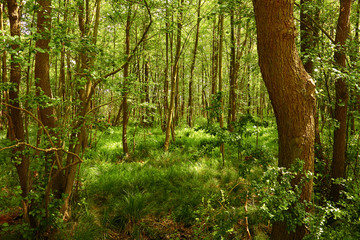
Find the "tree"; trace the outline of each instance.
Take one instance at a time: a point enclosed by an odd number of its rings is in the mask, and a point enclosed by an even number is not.
[[[174,116],[175,101],[176,87],[176,81],[178,78],[178,68],[180,57],[181,51],[181,40],[182,24],[183,12],[182,8],[183,0],[179,0],[179,6],[177,24],[176,45],[176,49],[174,63],[173,61],[171,80],[171,84],[170,103],[167,115],[166,130],[165,137],[164,150],[167,151],[170,145],[170,134],[172,123]]]
[[[24,133],[23,117],[21,113],[20,106],[19,95],[21,75],[21,66],[17,58],[20,49],[19,40],[21,32],[21,17],[19,5],[16,0],[7,0],[7,6],[10,23],[10,34],[16,40],[12,43],[11,47],[13,51],[10,53],[11,57],[10,70],[10,83],[14,85],[9,91],[9,102],[12,106],[9,106],[8,123],[8,138],[12,141],[24,142],[25,138]],[[21,189],[22,190],[23,204],[24,217],[27,222],[30,222],[29,209],[29,203],[26,199],[30,191],[31,185],[31,177],[29,168],[30,166],[30,161],[29,156],[24,155],[22,152],[25,148],[22,144],[18,147],[13,149],[13,160],[16,160],[15,163]]]
[[[301,175],[308,171],[313,172],[314,165],[314,138],[315,124],[314,120],[315,108],[315,86],[313,81],[304,68],[297,51],[295,43],[296,32],[293,13],[294,0],[267,1],[253,0],[256,22],[259,63],[264,82],[267,88],[274,111],[278,128],[279,148],[279,158],[278,163],[279,167],[289,168],[297,159],[304,161],[303,171],[292,184],[297,185]],[[287,229],[287,225],[285,221],[273,223],[271,239],[302,239],[306,232],[305,225],[297,226],[295,232],[288,233]],[[312,180],[309,180],[303,187],[300,201],[310,201],[313,187]]]
[[[331,167],[331,178],[336,179],[345,177],[346,144],[347,118],[348,97],[348,93],[346,81],[343,77],[338,77],[335,82],[336,98],[334,117],[337,121],[339,125],[334,132],[333,155],[333,161]],[[350,14],[352,2],[351,0],[340,0],[340,11],[337,24],[335,41],[336,45],[336,50],[334,56],[335,64],[341,72],[346,66],[346,60],[345,45],[350,29]],[[341,184],[332,183],[330,197],[334,201],[338,201],[340,196]]]
[[[201,0],[198,0],[197,19],[196,31],[194,47],[192,61],[190,71],[189,90],[188,112],[188,123],[189,127],[192,127],[193,125],[193,84],[194,72],[195,68],[197,51],[199,38],[199,32],[200,24],[201,18],[200,20],[201,8]]]
[[[128,90],[129,65],[129,62],[126,62],[124,66],[124,75],[123,73],[124,81],[123,98],[122,102],[123,118],[123,127],[122,136],[123,150],[126,157],[129,155],[129,152],[127,140],[127,127],[129,118],[128,109],[128,103],[127,101],[129,88]],[[132,9],[133,7],[131,3],[128,7],[126,24],[125,31],[125,54],[127,58],[129,58],[130,52],[130,32],[132,21],[131,22]]]

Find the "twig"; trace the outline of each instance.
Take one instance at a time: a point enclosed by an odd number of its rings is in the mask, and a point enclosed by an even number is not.
[[[246,196],[244,208],[246,217],[245,218],[245,224],[247,235],[247,239],[250,240],[251,240],[251,235],[249,229],[248,219],[247,215],[248,211],[247,207],[248,199],[248,192],[247,190],[247,194]]]
[[[52,152],[62,151],[75,157],[80,161],[78,162],[83,162],[83,160],[77,154],[66,150],[62,148],[50,148],[46,149],[37,147],[27,143],[23,142],[18,142],[17,144],[10,146],[2,148],[0,148],[0,151],[2,151],[10,149],[16,148],[22,145],[26,146],[35,150],[47,153]],[[60,171],[65,169],[69,167],[69,165],[76,165],[74,164],[70,164],[68,165],[60,168]]]
[[[148,5],[146,0],[144,0],[145,5],[149,16],[149,23],[142,36],[140,40],[136,45],[132,51],[132,55],[131,53],[127,58],[126,61],[122,66],[115,70],[105,75],[99,79],[95,82],[93,87],[95,88],[102,80],[111,76],[117,73],[123,69],[131,60],[133,58],[134,54],[139,46],[144,41],[147,34],[149,30],[152,23],[152,17],[151,12]]]
[[[108,105],[121,99],[123,97],[118,97],[120,98],[117,98],[113,100],[106,103],[100,105],[93,108],[87,112],[86,113],[85,115],[87,115],[96,110],[97,109],[98,109],[104,106]]]

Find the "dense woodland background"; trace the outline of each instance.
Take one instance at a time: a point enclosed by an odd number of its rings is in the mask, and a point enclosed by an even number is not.
[[[1,0],[0,28],[1,79],[0,88],[0,239],[292,239],[360,239],[360,202],[359,161],[360,139],[359,46],[360,1],[342,0],[261,1],[239,0]]]

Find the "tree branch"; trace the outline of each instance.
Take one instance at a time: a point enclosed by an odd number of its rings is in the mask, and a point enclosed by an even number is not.
[[[132,51],[132,53],[127,57],[126,61],[122,66],[115,70],[105,75],[99,79],[95,82],[93,87],[95,88],[102,80],[111,76],[117,73],[123,69],[132,59],[135,53],[140,45],[144,40],[149,30],[152,23],[152,17],[151,12],[148,5],[146,0],[144,0],[145,5],[149,16],[149,23],[142,36],[140,40],[136,45]]]
[[[50,134],[40,119],[38,118],[31,112],[26,109],[25,109],[11,105],[7,103],[1,102],[0,104],[5,106],[19,110],[24,112],[30,115],[35,121],[39,123],[47,136],[52,147],[53,148],[55,148],[55,146],[50,135]],[[59,168],[62,168],[62,164],[61,163],[58,155],[56,151],[55,153],[56,161]]]
[[[309,15],[306,13],[304,13],[305,16],[315,24],[316,28],[318,28],[330,41],[334,44],[336,44],[335,40],[331,37],[329,33],[327,33],[327,31],[322,27],[321,26],[318,22]],[[298,3],[294,3],[297,7],[301,9],[301,7]],[[297,20],[300,22],[300,20],[296,19]]]

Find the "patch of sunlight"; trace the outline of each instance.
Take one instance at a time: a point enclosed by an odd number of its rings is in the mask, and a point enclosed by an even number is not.
[[[191,132],[189,137],[194,138],[200,138],[198,139],[205,138],[214,138],[216,137],[212,135],[207,133],[202,129],[198,129],[200,130],[194,131]]]
[[[102,146],[101,147],[102,150],[113,150],[117,149],[122,148],[122,144],[119,140],[119,143],[118,141],[116,142],[108,142]]]

